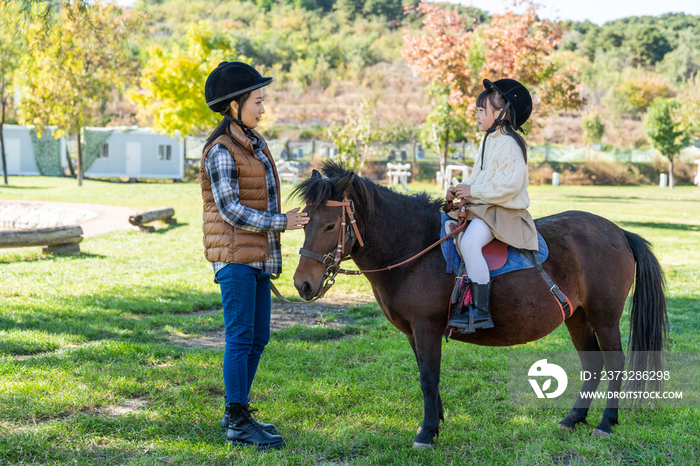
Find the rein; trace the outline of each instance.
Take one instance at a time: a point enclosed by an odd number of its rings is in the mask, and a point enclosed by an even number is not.
[[[347,270],[340,267],[341,262],[350,258],[344,257],[345,249],[345,244],[347,237],[356,239],[362,248],[364,244],[354,216],[354,204],[345,197],[343,201],[327,201],[324,205],[328,207],[342,207],[341,224],[337,246],[334,255],[332,251],[324,255],[301,248],[299,252],[300,255],[317,261],[325,265],[324,284],[320,293],[311,300],[305,302],[312,302],[323,297],[328,290],[334,285],[337,274],[357,275],[387,271],[406,264],[422,256],[448,239],[455,236],[466,228],[466,214],[461,207],[466,204],[466,200],[461,200],[458,208],[453,204],[448,204],[444,210],[448,211],[459,209],[459,226],[449,234],[413,256],[401,262],[381,269],[363,270]],[[280,295],[276,293],[277,298],[283,299]],[[347,216],[350,220],[349,225],[346,221]]]

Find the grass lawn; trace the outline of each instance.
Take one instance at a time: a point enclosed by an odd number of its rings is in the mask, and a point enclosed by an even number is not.
[[[447,414],[436,449],[415,451],[411,444],[422,415],[422,399],[415,360],[405,337],[390,325],[373,302],[324,314],[323,320],[336,326],[296,326],[275,332],[263,358],[252,395],[260,421],[276,423],[288,444],[287,449],[263,454],[227,445],[218,423],[223,410],[222,351],[175,346],[167,338],[205,336],[223,327],[221,313],[200,312],[220,308],[220,295],[210,267],[201,251],[201,197],[197,183],[125,184],[86,180],[80,189],[72,178],[10,177],[10,187],[0,186],[0,198],[110,204],[145,209],[174,206],[179,225],[161,227],[153,234],[125,230],[83,240],[80,256],[46,256],[37,247],[0,252],[0,465],[78,464],[121,465],[422,465],[445,464],[697,464],[700,453],[700,407],[651,410],[623,410],[613,438],[595,440],[585,425],[572,434],[559,431],[556,425],[567,410],[524,408],[507,402],[505,358],[508,348],[484,348],[451,342],[444,345],[441,391]],[[674,190],[646,187],[534,186],[530,188],[533,218],[573,209],[597,213],[650,240],[666,274],[671,350],[700,351],[700,188],[682,186]],[[291,281],[304,233],[297,231],[283,234],[285,271],[277,286],[288,298],[297,297]],[[338,302],[372,292],[364,277],[339,277],[328,298]],[[525,346],[566,351],[573,349],[564,325],[546,338]],[[595,425],[602,413],[602,404],[594,402],[589,419]],[[431,185],[411,184],[411,190],[437,190]],[[623,335],[628,334],[628,313],[623,316]]]

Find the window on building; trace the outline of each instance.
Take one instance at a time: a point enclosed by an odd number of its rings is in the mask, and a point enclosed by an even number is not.
[[[105,143],[98,153],[97,158],[108,158],[109,156],[109,148],[108,143]]]
[[[170,145],[159,145],[158,154],[158,160],[171,160],[172,156],[172,146]]]

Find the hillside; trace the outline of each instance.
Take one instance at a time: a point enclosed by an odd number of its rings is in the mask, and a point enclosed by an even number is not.
[[[376,120],[379,125],[399,120],[406,126],[418,128],[433,107],[421,78],[414,75],[401,56],[403,29],[420,30],[421,18],[411,15],[405,16],[398,0],[298,0],[290,1],[153,0],[139,2],[133,7],[146,14],[148,26],[141,40],[142,58],[149,43],[166,45],[181,44],[188,25],[208,20],[213,28],[235,38],[232,54],[246,56],[265,74],[275,76],[275,84],[269,88],[267,126],[277,126],[276,133],[296,138],[303,129],[344,121],[348,109],[364,97],[376,105]],[[583,145],[580,117],[589,110],[599,112],[607,128],[603,143],[624,147],[645,145],[640,123],[646,107],[655,96],[672,96],[700,67],[700,17],[681,14],[668,14],[658,17],[629,17],[599,26],[589,22],[559,22],[563,37],[558,50],[575,52],[580,70],[580,83],[588,104],[578,112],[550,116],[536,123],[529,140]],[[490,22],[490,17],[482,11],[452,5],[471,14],[479,22]]]

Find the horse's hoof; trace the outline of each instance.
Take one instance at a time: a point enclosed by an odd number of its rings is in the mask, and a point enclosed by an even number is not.
[[[416,441],[415,440],[413,445],[415,449],[423,450],[430,449],[435,447],[435,444],[433,443],[420,443]]]
[[[575,426],[571,426],[571,427],[565,425],[561,423],[558,424],[558,429],[564,431],[572,433],[575,432]]]
[[[596,428],[597,429],[594,429],[592,433],[592,437],[597,438],[609,438],[612,436],[612,432],[607,432],[600,430]]]

